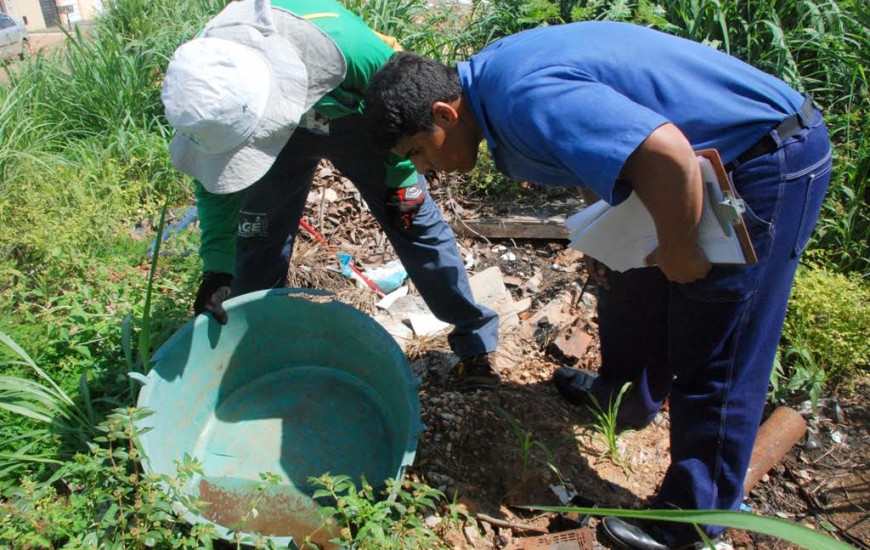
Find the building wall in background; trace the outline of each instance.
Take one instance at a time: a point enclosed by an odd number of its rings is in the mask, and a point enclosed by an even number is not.
[[[25,25],[28,31],[44,29],[47,26],[43,15],[43,11],[40,5],[40,0],[0,0],[2,10],[14,18],[21,21],[25,21]]]
[[[92,20],[103,11],[102,0],[78,0],[79,13],[84,20]]]
[[[37,31],[53,26],[62,26],[66,27],[78,21],[94,19],[103,9],[102,0],[0,0],[0,11],[7,13],[16,19],[24,21],[28,31]]]

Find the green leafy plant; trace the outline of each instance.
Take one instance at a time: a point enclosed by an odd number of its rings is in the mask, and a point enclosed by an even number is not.
[[[607,403],[606,408],[601,406],[596,397],[590,393],[591,402],[587,407],[595,417],[595,423],[590,426],[594,429],[594,435],[606,445],[602,455],[610,458],[613,462],[626,468],[625,461],[619,449],[618,442],[619,431],[617,422],[618,410],[624,395],[630,388],[632,384],[627,381],[621,388],[616,397]]]
[[[26,367],[36,375],[37,380],[16,376],[0,376],[0,410],[27,418],[42,426],[31,430],[22,436],[23,446],[15,452],[0,455],[0,471],[10,472],[30,462],[63,463],[47,454],[29,454],[28,451],[40,442],[56,434],[74,440],[73,448],[87,444],[95,432],[94,405],[90,398],[86,379],[83,374],[80,380],[81,401],[76,401],[53,380],[51,376],[38,366],[24,349],[17,345],[8,335],[0,330],[0,341],[18,356],[16,360],[6,361],[6,365],[18,365]]]
[[[236,544],[237,550],[241,549],[245,543],[249,544],[253,543],[258,547],[265,545],[271,548],[274,544],[270,539],[262,537],[254,537],[244,533],[245,528],[249,521],[256,517],[260,503],[262,502],[266,495],[266,489],[270,486],[275,486],[280,484],[282,480],[281,474],[268,472],[259,474],[260,482],[254,486],[253,498],[249,501],[245,515],[232,525],[230,525],[230,531]]]
[[[815,266],[809,265],[799,267],[793,287],[783,331],[784,349],[782,374],[790,381],[788,385],[803,389],[811,382],[810,393],[818,396],[819,390],[812,390],[812,384],[821,385],[826,379],[836,383],[853,379],[855,373],[870,366],[870,340],[866,337],[870,332],[870,286],[863,278],[849,277]]]
[[[33,430],[22,437],[30,440],[24,445],[28,449],[45,439],[53,435],[74,439],[69,448],[76,450],[91,443],[97,421],[95,404],[102,403],[121,404],[116,400],[108,398],[92,399],[86,375],[81,375],[78,386],[81,404],[74,400],[57,382],[35,363],[31,357],[7,335],[0,330],[0,340],[19,358],[6,364],[26,366],[36,376],[36,380],[22,376],[0,376],[0,408],[10,413],[36,421],[49,427]],[[148,365],[149,350],[152,344],[150,327],[151,296],[162,237],[162,232],[158,231],[147,285],[145,303],[139,342],[139,348],[142,355],[141,364]],[[0,470],[12,470],[27,462],[54,461],[45,457],[26,454],[20,450],[0,455]],[[84,317],[84,313],[76,301],[71,309],[69,318],[74,319],[77,312]],[[167,205],[163,206],[158,227],[163,228]],[[90,349],[81,345],[78,350],[87,355]],[[130,349],[125,349],[128,360],[132,353]],[[124,341],[129,345],[129,336]],[[129,321],[124,324],[129,328]]]
[[[349,476],[333,476],[327,474],[309,480],[317,488],[312,496],[324,505],[320,508],[326,519],[321,529],[338,534],[332,540],[335,544],[362,550],[422,550],[446,548],[435,533],[423,523],[422,516],[427,511],[436,511],[439,502],[444,500],[445,496],[442,492],[420,483],[387,480],[385,489],[379,494],[363,477],[359,490]],[[306,548],[318,548],[309,535],[303,542]]]
[[[187,456],[177,463],[178,474],[172,477],[147,474],[142,467],[142,455],[137,443],[139,432],[134,423],[148,416],[148,411],[132,409],[118,409],[96,427],[102,435],[95,437],[88,453],[77,454],[72,460],[59,467],[50,478],[41,483],[25,477],[20,483],[3,491],[7,497],[0,505],[0,546],[7,547],[137,549],[154,548],[211,548],[217,536],[213,527],[207,524],[187,525],[177,510],[200,510],[202,504],[189,495],[187,489],[194,476],[202,474],[199,464]]]
[[[769,398],[773,403],[785,403],[796,398],[808,397],[814,410],[816,410],[827,380],[826,371],[815,363],[812,355],[808,350],[788,347],[784,354],[779,349],[777,354],[771,374]],[[788,372],[783,364],[789,364]],[[780,359],[781,355],[785,356],[785,362]]]
[[[482,143],[480,150],[477,163],[462,185],[463,194],[478,194],[484,196],[499,196],[518,197],[524,192],[525,188],[519,181],[511,178],[500,173],[496,168],[490,152],[486,146]]]

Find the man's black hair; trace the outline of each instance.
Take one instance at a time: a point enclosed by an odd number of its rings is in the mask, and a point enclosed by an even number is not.
[[[434,60],[409,52],[400,52],[393,57],[373,76],[365,97],[365,125],[369,139],[376,148],[382,151],[392,150],[400,139],[431,129],[434,125],[431,107],[436,101],[451,102],[461,97],[461,90],[457,70]]]

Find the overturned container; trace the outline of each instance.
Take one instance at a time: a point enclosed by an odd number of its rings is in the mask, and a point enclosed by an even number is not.
[[[269,538],[280,546],[296,548],[306,536],[322,546],[335,534],[325,528],[309,477],[346,474],[358,482],[362,476],[375,485],[388,478],[400,479],[414,458],[421,426],[418,382],[402,350],[379,324],[358,310],[332,299],[324,292],[280,289],[250,293],[224,303],[230,319],[223,327],[209,316],[199,315],[170,338],[154,355],[152,368],[139,395],[138,406],[155,412],[137,423],[140,428],[151,428],[140,437],[149,471],[174,477],[186,453],[198,461],[203,471],[188,484],[187,493],[205,503],[199,511],[186,510],[185,517],[191,523],[212,523],[221,537],[232,541],[234,533]],[[278,484],[262,484],[261,474],[275,474]]]

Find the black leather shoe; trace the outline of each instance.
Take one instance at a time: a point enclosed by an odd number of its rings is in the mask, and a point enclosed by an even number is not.
[[[561,367],[555,373],[553,377],[553,381],[559,391],[564,398],[575,405],[586,405],[589,401],[589,395],[593,383],[598,376],[597,374],[591,371],[569,367]]]
[[[602,529],[607,536],[620,547],[629,550],[706,550],[710,547],[705,543],[697,541],[679,542],[674,540],[674,537],[657,526],[653,525],[642,527],[616,517],[604,517],[601,522]],[[717,549],[722,541],[721,537],[717,537],[711,540]],[[730,548],[729,544],[724,546]]]
[[[601,522],[602,528],[605,534],[622,548],[633,550],[670,550],[671,547],[654,537],[652,533],[634,524],[628,522],[616,517],[604,517]]]

